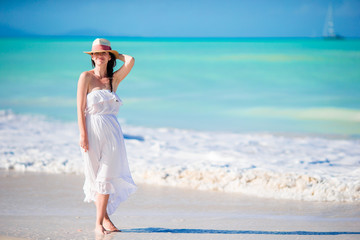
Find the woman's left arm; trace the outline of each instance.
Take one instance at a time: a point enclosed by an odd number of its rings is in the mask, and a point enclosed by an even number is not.
[[[122,54],[118,54],[120,55],[116,58],[124,62],[123,66],[115,72],[114,71],[113,80],[113,85],[116,92],[116,90],[119,84],[129,73],[134,65],[135,61],[136,60],[132,57],[128,55]]]

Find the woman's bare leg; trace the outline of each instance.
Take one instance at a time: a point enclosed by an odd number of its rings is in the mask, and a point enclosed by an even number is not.
[[[112,222],[109,217],[107,213],[107,211],[103,220],[103,225],[106,230],[113,232],[121,232]]]
[[[107,216],[106,210],[109,197],[109,194],[99,194],[98,192],[97,196],[96,205],[97,212],[96,221],[95,231],[98,233],[102,234],[106,234],[108,233],[104,227],[103,226],[103,221],[105,217],[106,214]]]

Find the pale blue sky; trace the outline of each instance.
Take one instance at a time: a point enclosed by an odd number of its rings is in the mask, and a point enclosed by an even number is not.
[[[138,36],[149,37],[309,37],[322,35],[329,0],[219,0],[215,1],[195,0],[92,0],[17,0],[1,0],[0,9],[0,32],[12,28],[34,34],[50,35],[82,34],[95,36],[102,35]],[[335,28],[336,32],[347,37],[360,37],[360,0],[333,0]]]

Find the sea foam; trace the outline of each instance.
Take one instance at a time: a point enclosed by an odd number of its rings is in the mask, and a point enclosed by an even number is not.
[[[318,201],[335,201],[356,202],[360,201],[360,141],[356,139],[329,139],[320,137],[302,136],[291,137],[268,134],[247,134],[195,131],[170,128],[150,128],[126,125],[122,124],[130,167],[134,178],[137,183],[142,183],[191,188],[195,189],[231,192],[270,198]],[[0,115],[0,168],[8,170],[44,172],[53,173],[73,173],[82,174],[83,165],[78,144],[79,136],[77,123],[73,122],[65,123],[40,116],[22,115],[15,114],[10,111],[1,110]]]

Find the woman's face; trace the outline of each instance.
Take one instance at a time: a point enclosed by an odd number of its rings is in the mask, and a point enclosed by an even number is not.
[[[95,65],[103,65],[109,63],[107,62],[111,60],[111,57],[109,53],[107,52],[95,52],[97,53],[92,53],[92,59],[95,63]]]

